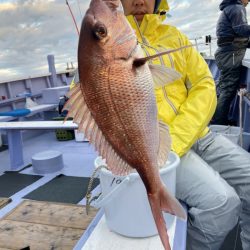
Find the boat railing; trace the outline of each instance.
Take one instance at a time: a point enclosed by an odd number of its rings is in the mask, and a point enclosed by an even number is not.
[[[60,87],[64,86],[68,86],[71,82],[74,76],[75,72],[75,67],[69,67],[64,71],[56,72],[54,61],[54,57],[51,55],[48,56],[49,73],[42,74],[33,76],[29,76],[26,78],[13,79],[5,81],[0,81],[0,112],[6,111],[10,111],[15,109],[24,108],[26,100],[27,94],[34,101],[38,104],[44,104],[43,95],[43,91],[44,89]]]

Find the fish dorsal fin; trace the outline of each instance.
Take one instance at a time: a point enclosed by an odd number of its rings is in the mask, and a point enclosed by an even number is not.
[[[158,166],[161,167],[165,164],[168,158],[168,155],[171,149],[171,138],[170,136],[168,127],[164,122],[160,121],[159,122],[159,142],[158,159]]]
[[[181,74],[175,70],[171,68],[162,65],[158,65],[150,64],[149,67],[151,71],[152,76],[155,84],[155,87],[162,87],[165,85],[181,78]]]
[[[76,84],[70,91],[68,94],[69,99],[64,106],[64,110],[68,110],[67,116],[65,120],[72,116],[74,122],[78,125],[78,131],[84,133],[84,135],[95,148],[106,162],[109,169],[113,174],[118,175],[127,175],[134,169],[117,154],[100,129],[98,125],[94,119],[85,101],[81,88],[80,84]]]

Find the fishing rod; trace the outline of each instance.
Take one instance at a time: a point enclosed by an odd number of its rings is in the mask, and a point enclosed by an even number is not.
[[[66,3],[68,7],[70,12],[75,25],[75,27],[77,31],[78,35],[80,35],[80,34],[76,21],[72,11],[69,4],[67,0],[66,1]]]

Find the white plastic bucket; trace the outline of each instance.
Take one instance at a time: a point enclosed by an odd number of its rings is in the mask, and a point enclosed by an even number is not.
[[[231,126],[217,125],[212,125],[211,124],[210,129],[213,133],[220,134],[221,134],[226,137],[230,140],[236,144],[240,143],[239,142],[240,134],[240,127]]]
[[[84,134],[85,133],[80,132],[79,133],[77,129],[74,130],[75,137],[75,141],[77,142],[81,142],[85,141]]]
[[[93,205],[97,207],[103,207],[105,212],[106,221],[110,230],[125,236],[132,237],[149,237],[158,234],[148,200],[145,187],[138,173],[132,173],[127,176],[114,176],[109,170],[102,168],[99,175],[102,194]],[[168,162],[160,171],[161,178],[169,192],[175,195],[176,175],[176,167],[179,165],[180,159],[175,153],[171,152],[169,156]],[[174,221],[174,216],[163,212],[166,223],[166,227],[170,227]],[[99,156],[95,161],[95,166],[97,167],[106,163]]]

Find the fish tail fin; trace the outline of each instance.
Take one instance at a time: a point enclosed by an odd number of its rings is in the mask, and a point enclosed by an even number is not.
[[[175,215],[183,219],[186,219],[186,214],[183,208],[176,198],[174,198],[163,186],[157,194],[148,194],[148,197],[152,212],[156,225],[160,238],[165,249],[166,250],[171,250],[171,248],[169,242],[169,238],[167,232],[166,224],[163,215],[162,211]]]
[[[166,186],[162,186],[160,190],[160,197],[161,209],[165,212],[169,213],[178,217],[184,220],[188,219],[187,218],[186,213],[184,209],[177,199],[174,196],[169,193],[165,187]]]

